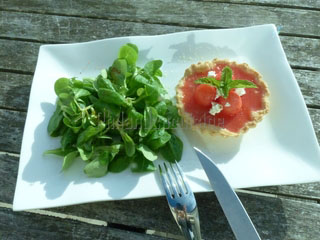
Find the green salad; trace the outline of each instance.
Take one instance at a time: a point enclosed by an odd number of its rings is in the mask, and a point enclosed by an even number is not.
[[[109,68],[105,69],[95,78],[85,78],[81,80],[74,78],[60,78],[55,82],[54,89],[58,98],[55,111],[50,119],[47,130],[51,137],[61,137],[61,148],[46,151],[45,154],[55,154],[63,157],[62,170],[66,170],[76,161],[85,161],[84,171],[88,177],[100,177],[105,175],[109,172],[118,173],[130,167],[132,172],[146,172],[155,170],[154,162],[160,153],[168,161],[172,162],[181,160],[183,143],[173,132],[180,120],[177,110],[172,101],[167,98],[167,93],[159,79],[162,75],[161,68],[162,60],[153,60],[145,64],[143,68],[137,66],[138,49],[136,45],[128,43],[120,48],[117,58]]]

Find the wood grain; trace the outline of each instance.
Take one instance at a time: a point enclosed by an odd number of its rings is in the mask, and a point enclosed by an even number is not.
[[[6,61],[0,61],[0,70],[23,72],[32,73],[35,69],[39,48],[41,44],[39,43],[10,40],[0,39],[0,47],[3,51],[0,51],[0,59],[6,59]],[[283,46],[290,64],[296,67],[310,69],[308,68],[313,68],[320,69],[320,54],[318,50],[320,47],[320,39],[299,38],[293,37],[286,37],[282,36],[281,39]],[[19,51],[15,50],[19,48]]]
[[[19,153],[20,151],[21,145],[24,126],[25,123],[26,113],[22,112],[5,110],[0,109],[0,122],[2,123],[0,126],[0,151],[2,151],[14,153]]]
[[[0,37],[4,37],[16,39],[17,38],[27,40],[46,42],[54,42],[58,43],[69,42],[78,42],[108,38],[137,35],[153,35],[170,33],[196,29],[196,28],[157,24],[153,24],[137,22],[132,22],[113,20],[97,19],[77,17],[72,17],[48,15],[30,13],[10,12],[2,11],[0,14]]]
[[[210,2],[185,1],[181,0],[177,1],[166,0],[158,1],[154,0],[150,1],[138,0],[133,2],[114,0],[110,1],[106,4],[103,0],[93,2],[84,0],[74,1],[53,1],[48,0],[39,2],[35,0],[30,1],[8,0],[2,0],[0,3],[0,9],[4,10],[43,13],[53,15],[64,15],[117,20],[133,22],[146,22],[156,24],[163,24],[184,26],[212,28],[219,27],[238,27],[249,26],[268,23],[272,23],[283,27],[282,32],[287,34],[304,35],[320,37],[320,29],[318,25],[320,17],[318,11],[307,10],[303,9],[281,8],[277,8],[265,6],[232,4],[228,3]],[[192,12],[192,17],[189,16]]]
[[[293,71],[296,78],[300,87],[300,89],[304,97],[305,101],[307,105],[320,106],[320,71],[311,71],[294,69]]]
[[[316,9],[320,9],[320,2],[317,0],[302,0],[304,1],[298,0],[201,0],[199,1],[219,2],[226,3],[243,4],[252,5],[252,4],[265,6],[280,7],[299,8]]]
[[[243,193],[239,193],[240,198],[258,230],[261,235],[262,239],[315,239],[320,230],[318,221],[314,221],[320,213],[320,205],[316,203],[292,200],[287,198],[278,197],[260,196]],[[56,208],[49,209],[49,211],[75,216],[98,220],[106,221],[111,226],[120,224],[141,229],[149,229],[179,235],[179,231],[171,215],[165,197],[156,197],[136,200],[114,201],[103,202]],[[204,239],[234,239],[231,230],[214,194],[210,193],[196,193],[200,217],[203,236]],[[2,190],[0,192],[0,202],[12,202],[18,163],[17,157],[4,154],[0,154],[0,186]],[[40,222],[39,227],[46,230],[47,225],[45,217],[43,223],[40,216],[35,216],[28,214],[26,226],[36,218]],[[19,216],[17,220],[24,219],[23,214],[17,213],[11,213],[10,210],[7,214],[14,219]],[[314,187],[314,193],[318,194],[317,198],[320,198],[320,183],[318,187]],[[68,226],[62,219],[56,219],[57,225],[62,222]],[[291,194],[295,193],[295,188],[291,187]],[[0,233],[2,228],[0,219]],[[71,225],[73,221],[68,220]]]
[[[70,17],[10,12],[0,12],[0,18],[3,22],[0,25],[0,37],[15,38],[44,42],[77,42],[116,37],[122,36],[139,35],[153,35],[190,30],[196,29],[192,28],[166,25],[140,23],[106,20]],[[310,68],[320,68],[320,39],[313,39],[296,37],[280,36],[285,51],[291,64],[295,66]],[[21,59],[24,63],[27,61],[23,58],[34,58],[33,62],[28,66],[20,66],[20,71],[33,71],[36,54],[36,48],[40,45],[36,43],[16,42],[17,46],[13,46],[14,42],[10,41],[8,47],[6,40],[1,40],[0,45],[6,48],[7,52],[2,52],[3,56],[10,56],[15,57],[16,61],[22,57],[21,54],[30,54]],[[7,64],[2,68],[10,69],[16,66],[11,66],[15,61],[8,59]],[[12,55],[15,48],[24,50],[17,56]],[[96,31],[96,26],[100,26],[101,31]]]
[[[0,108],[4,108],[9,109],[21,111],[26,111],[28,106],[29,96],[31,87],[32,79],[32,75],[19,74],[15,73],[4,72],[0,72]]]
[[[114,240],[123,239],[132,240],[141,239],[145,240],[150,239],[163,239],[163,238],[135,232],[122,230],[110,227],[100,226],[94,225],[72,220],[63,219],[24,212],[12,212],[12,210],[5,208],[0,208],[0,238],[3,239],[17,240],[24,239],[54,240],[59,239],[78,239],[89,240],[93,239],[102,240],[107,239]]]

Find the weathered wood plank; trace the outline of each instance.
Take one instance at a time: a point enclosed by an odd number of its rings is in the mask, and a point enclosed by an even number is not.
[[[104,38],[133,35],[152,35],[191,30],[196,28],[191,28],[165,25],[127,22],[107,20],[81,18],[22,13],[10,12],[0,12],[0,19],[2,19],[2,24],[0,24],[0,37],[7,37],[48,42],[69,42],[86,41]],[[315,67],[320,68],[320,39],[313,39],[293,37],[281,36],[281,40],[289,60],[292,65],[308,67]],[[22,52],[22,54],[34,53],[39,45],[35,44],[30,46],[29,52]],[[9,45],[6,54],[9,55],[14,48]],[[29,71],[32,71],[34,65],[31,65]],[[9,58],[8,65],[13,62]],[[103,30],[97,31],[96,26]],[[25,43],[18,42],[25,47]]]
[[[313,220],[320,214],[320,205],[318,204],[296,201],[283,198],[265,197],[242,193],[238,193],[241,199],[263,239],[313,239],[320,231],[318,222]],[[135,200],[115,201],[85,204],[50,209],[50,211],[62,213],[82,217],[106,221],[109,223],[120,224],[175,234],[179,234],[179,231],[175,224],[167,205],[166,199],[162,197]],[[196,194],[199,209],[203,235],[204,239],[234,239],[229,226],[216,199],[212,193]],[[0,154],[0,186],[2,190],[0,192],[0,202],[12,202],[18,165],[18,157]],[[317,194],[316,198],[320,199],[320,184],[318,184],[310,194]],[[296,192],[300,185],[293,185],[288,195],[296,196]],[[304,229],[310,229],[310,232],[303,230]],[[277,192],[281,193],[281,189]]]
[[[4,108],[17,110],[22,111],[27,111],[27,107],[32,79],[31,75],[20,74],[4,72],[0,72],[0,108]],[[303,70],[297,69],[293,69],[294,73],[299,84],[301,90],[303,94],[306,104],[313,106],[320,106],[320,90],[319,86],[320,82],[320,73],[316,71]]]
[[[37,43],[29,42],[16,41],[6,40],[0,40],[0,59],[6,59],[0,62],[0,68],[9,70],[18,71],[29,72],[33,72],[35,69],[39,48],[41,44]]]
[[[0,187],[1,191],[0,192],[0,202],[11,203],[13,202],[13,199],[16,181],[18,169],[19,159],[18,157],[9,155],[8,154],[0,153]]]
[[[58,16],[28,13],[10,12],[2,11],[0,14],[0,37],[5,37],[39,41],[48,42],[55,42],[59,43],[64,42],[77,42],[125,36],[140,35],[152,35],[170,33],[196,29],[194,28],[177,26],[157,24],[141,23],[112,20],[72,17]]]
[[[302,93],[304,97],[306,104],[320,106],[320,71],[311,71],[294,69],[293,71],[296,78],[300,87]]]
[[[242,4],[246,4],[251,5],[249,4],[264,5],[276,7],[288,7],[292,8],[297,7],[307,8],[314,9],[320,9],[320,2],[317,0],[302,0],[304,1],[298,0],[200,0],[202,1],[230,3]]]
[[[0,151],[19,153],[20,151],[21,145],[24,126],[25,123],[26,113],[16,111],[0,110],[0,123],[1,121],[0,128]]]
[[[40,45],[39,43],[19,41],[10,40],[6,40],[2,39],[0,42],[0,49],[3,49],[0,52],[0,59],[6,59],[6,61],[0,61],[0,69],[5,69],[13,71],[33,72],[35,68],[36,63],[39,49]],[[283,36],[281,39],[288,59],[290,64],[294,66],[298,66],[301,68],[320,68],[320,55],[319,51],[320,47],[320,39],[299,38],[295,37],[287,37]]]
[[[313,125],[318,141],[319,144],[320,142],[320,110],[318,109],[312,109],[308,108],[309,112]]]
[[[0,72],[0,107],[4,108],[17,110],[22,111],[26,111],[28,106],[29,97],[32,80],[32,76],[30,75],[12,73],[4,72]]]
[[[177,1],[166,0],[160,1],[146,1],[140,0],[132,2],[115,0],[106,2],[102,1],[89,2],[84,0],[73,2],[75,1],[34,1],[22,2],[18,0],[4,0],[0,2],[0,8],[4,10],[9,10],[44,13],[60,15],[76,16],[112,19],[126,21],[144,22],[196,27],[197,26],[210,28],[215,27],[237,27],[269,23],[283,26],[283,33],[316,36],[320,36],[320,31],[318,24],[320,17],[318,11],[314,11],[302,9],[282,8],[276,8],[272,7],[251,5],[251,6],[227,3],[211,2],[185,1],[181,0]],[[192,17],[189,16],[192,12]]]
[[[140,233],[117,229],[110,227],[94,225],[72,220],[46,216],[24,212],[12,212],[12,210],[7,208],[0,208],[0,239],[7,239],[17,240],[24,239],[45,239],[49,240],[64,239],[111,239],[109,240],[122,239],[134,240],[139,239],[163,239],[163,238]]]

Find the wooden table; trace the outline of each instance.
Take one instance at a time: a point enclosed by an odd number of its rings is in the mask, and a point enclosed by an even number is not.
[[[21,141],[27,109],[29,92],[40,45],[50,43],[78,42],[122,36],[160,34],[196,29],[212,29],[248,26],[267,23],[272,23],[282,27],[280,35],[281,41],[305,99],[318,139],[320,136],[320,0],[238,0],[176,1],[167,0],[107,1],[52,1],[48,0],[36,1],[0,0],[0,195],[0,239],[153,239],[180,239],[181,235],[171,215],[164,197],[136,200],[103,202],[43,210],[12,212],[12,205],[17,173]],[[320,183],[246,189],[237,191],[242,201],[263,239],[320,239]],[[203,239],[234,239],[232,232],[213,193],[196,194],[199,207],[203,235]]]

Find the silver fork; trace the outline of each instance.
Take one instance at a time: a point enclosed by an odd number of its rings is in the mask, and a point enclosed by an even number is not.
[[[162,182],[170,209],[178,225],[184,236],[188,240],[201,240],[199,216],[196,201],[193,193],[188,184],[184,179],[183,173],[178,163],[172,164],[170,163],[168,167],[166,163],[163,163],[163,170],[159,164],[159,170]]]

